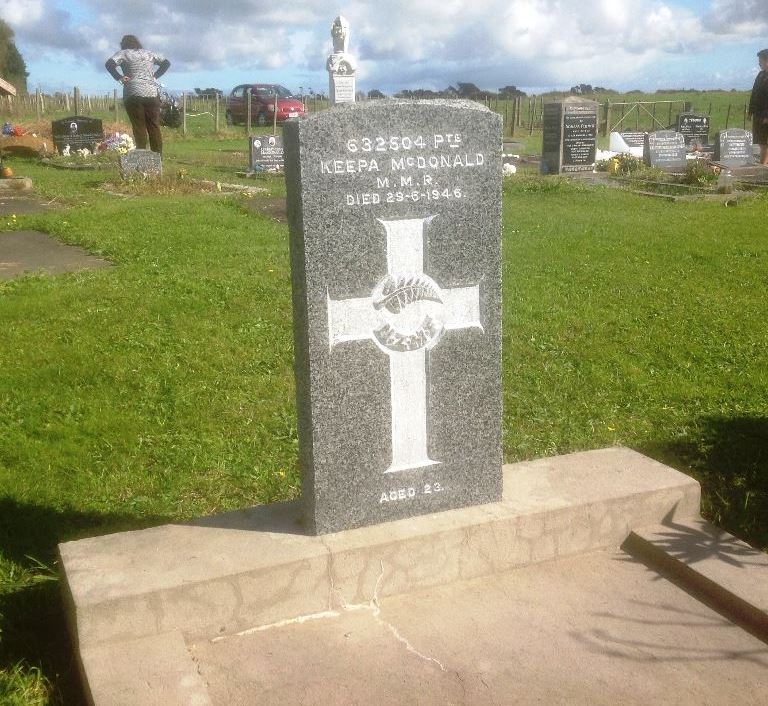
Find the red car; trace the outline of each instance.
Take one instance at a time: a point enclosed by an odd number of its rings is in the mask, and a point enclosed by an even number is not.
[[[304,107],[301,101],[297,98],[285,87],[275,84],[242,84],[234,88],[227,99],[226,110],[227,124],[245,123],[247,118],[247,94],[251,91],[251,116],[252,124],[262,126],[272,124],[274,120],[275,104],[275,96],[277,96],[277,121],[282,122],[290,118],[304,116]]]

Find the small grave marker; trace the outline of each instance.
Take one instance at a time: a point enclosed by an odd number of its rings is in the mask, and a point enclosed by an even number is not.
[[[501,160],[502,129],[500,116],[469,101],[373,101],[311,115],[285,124],[286,174],[291,241],[300,455],[308,523],[315,532],[324,533],[501,499],[500,304]]]
[[[709,141],[710,118],[707,115],[695,113],[680,113],[677,119],[677,131],[684,136],[686,147],[693,148],[700,148],[706,146]]]
[[[72,152],[80,149],[86,149],[93,151],[98,143],[102,142],[105,137],[101,119],[82,116],[72,116],[56,120],[51,123],[54,148],[61,153],[68,144]]]
[[[261,170],[274,171],[282,171],[284,167],[284,157],[283,136],[261,135],[259,136],[251,136],[249,139],[250,171],[257,171]]]
[[[714,161],[729,167],[740,167],[754,164],[753,147],[753,137],[751,132],[740,128],[734,128],[721,131],[716,135]]]
[[[597,137],[597,103],[576,97],[570,97],[561,101],[544,104],[544,123],[541,174],[554,174],[593,171],[595,164]]]
[[[649,166],[672,172],[684,171],[687,165],[685,140],[682,134],[669,130],[650,132],[645,136],[644,155],[645,163]]]
[[[162,158],[160,154],[147,149],[135,149],[128,152],[120,157],[120,168],[122,176],[125,178],[135,175],[141,175],[145,177],[162,175]]]

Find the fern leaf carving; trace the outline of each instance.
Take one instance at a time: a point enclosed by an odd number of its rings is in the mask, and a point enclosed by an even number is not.
[[[385,282],[380,295],[372,304],[377,311],[384,308],[395,314],[400,313],[405,307],[414,302],[424,300],[442,303],[439,290],[432,280],[421,275],[397,276],[392,276]]]

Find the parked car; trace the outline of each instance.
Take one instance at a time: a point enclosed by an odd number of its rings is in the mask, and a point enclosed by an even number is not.
[[[253,124],[263,126],[273,123],[275,108],[275,96],[277,96],[277,121],[282,122],[290,118],[304,116],[304,107],[301,101],[293,95],[289,89],[277,84],[243,84],[235,87],[227,98],[226,109],[227,124],[245,123],[247,115],[247,94],[251,91],[251,119]]]

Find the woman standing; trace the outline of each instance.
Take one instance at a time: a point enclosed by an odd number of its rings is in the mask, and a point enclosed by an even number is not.
[[[764,49],[757,53],[759,61],[760,71],[757,76],[753,87],[749,105],[749,114],[753,119],[753,138],[755,143],[760,145],[760,163],[768,166],[768,49]]]
[[[131,122],[136,146],[140,149],[146,149],[148,140],[152,151],[162,154],[162,136],[160,128],[160,106],[158,78],[164,74],[170,66],[170,62],[162,55],[142,48],[138,39],[133,35],[125,35],[121,41],[121,50],[107,60],[105,67],[115,79],[123,84],[124,105]],[[119,66],[122,70],[122,74],[117,70]],[[155,72],[154,65],[159,66]]]

